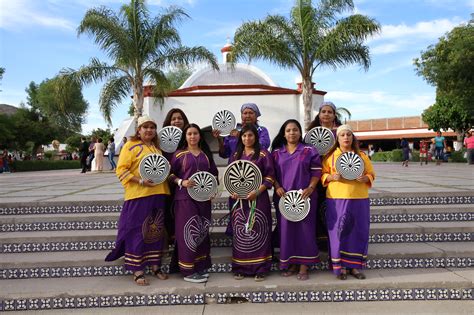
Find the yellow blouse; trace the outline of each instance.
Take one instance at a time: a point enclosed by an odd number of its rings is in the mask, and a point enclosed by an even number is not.
[[[327,187],[326,196],[327,198],[338,199],[363,199],[368,198],[368,191],[375,179],[375,173],[370,160],[362,151],[360,155],[365,164],[365,168],[363,174],[368,176],[370,182],[366,183],[362,183],[355,180],[347,180],[342,178],[338,181],[327,182],[327,176],[337,173],[336,166],[336,162],[338,158],[343,152],[338,147],[330,156],[326,156],[323,162],[322,174],[321,181],[324,187]]]
[[[169,186],[167,181],[152,187],[142,186],[135,182],[130,181],[135,176],[140,178],[139,169],[139,165],[143,157],[147,156],[149,154],[154,153],[163,154],[160,150],[150,146],[150,147],[139,141],[127,141],[120,152],[118,163],[116,170],[116,174],[125,189],[124,201],[158,194],[170,194]]]

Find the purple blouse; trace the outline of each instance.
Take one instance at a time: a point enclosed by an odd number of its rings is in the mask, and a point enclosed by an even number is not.
[[[257,165],[261,172],[263,180],[262,184],[266,186],[267,190],[272,188],[274,183],[275,174],[274,170],[273,161],[270,154],[267,150],[260,150],[260,157],[256,160],[252,160],[253,154],[246,156],[244,152],[239,160],[247,160],[252,162]],[[230,158],[230,162],[236,161],[234,153]]]
[[[238,140],[238,137],[234,137],[229,135],[224,138],[224,150],[223,154],[219,154],[220,157],[225,158],[229,158],[229,164],[230,162],[230,158],[233,154],[235,152]],[[270,145],[270,139],[268,131],[265,127],[257,125],[257,131],[258,131],[260,147],[263,149],[268,149]],[[238,123],[236,129],[240,131],[242,128],[242,124]]]

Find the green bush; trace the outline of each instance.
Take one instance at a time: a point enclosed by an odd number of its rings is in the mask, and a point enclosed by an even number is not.
[[[464,158],[464,154],[466,151],[466,149],[464,149],[460,151],[455,151],[451,153],[451,156],[449,160],[453,162],[462,162],[466,163],[468,159]]]
[[[28,161],[14,161],[12,167],[16,172],[31,171],[53,170],[66,169],[80,169],[80,160],[56,160],[58,161],[50,160],[30,160]]]
[[[48,151],[44,152],[44,155],[45,159],[50,160],[51,160],[55,152],[53,151]]]
[[[388,151],[386,152],[375,152],[373,156],[372,157],[372,161],[379,162],[386,162],[391,160],[391,158],[392,152]]]
[[[403,160],[403,154],[401,149],[395,149],[391,151],[392,153],[390,161],[395,162],[402,162]]]
[[[418,162],[420,161],[419,152],[420,151],[412,150],[411,154],[412,156],[411,161]]]

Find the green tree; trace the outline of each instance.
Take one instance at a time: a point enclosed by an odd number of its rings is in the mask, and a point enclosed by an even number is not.
[[[0,80],[4,79],[3,78],[3,76],[5,72],[5,68],[1,67],[0,68]],[[0,91],[2,91],[1,89]]]
[[[78,134],[74,134],[66,139],[64,142],[66,145],[66,151],[70,153],[75,152],[77,152],[79,147],[81,143],[81,139],[82,135]]]
[[[462,129],[464,124],[464,114],[467,113],[469,123],[474,125],[474,19],[471,19],[467,24],[456,27],[439,39],[438,44],[429,46],[427,50],[421,53],[421,57],[414,60],[415,69],[417,74],[422,77],[431,85],[436,86],[436,103],[424,113],[424,117],[430,121],[425,120],[431,129],[445,128],[443,129],[451,128],[458,131],[458,135],[464,133]],[[457,109],[455,113],[451,114],[452,110],[451,107]],[[450,116],[451,120],[447,121],[445,116]]]
[[[91,133],[89,138],[91,137],[102,138],[104,145],[106,145],[110,137],[114,136],[113,135],[110,129],[106,129],[96,128],[98,129],[93,129]]]
[[[88,33],[114,64],[102,62],[96,58],[92,58],[89,65],[83,66],[77,71],[69,69],[63,71],[64,75],[71,76],[83,84],[88,84],[103,80],[107,81],[102,89],[99,102],[100,109],[107,122],[111,124],[111,113],[118,104],[132,92],[135,111],[135,118],[141,116],[144,102],[143,87],[145,80],[155,85],[154,96],[162,100],[171,85],[163,71],[166,67],[182,64],[186,65],[199,61],[209,62],[213,68],[218,69],[216,58],[211,52],[202,46],[190,47],[182,46],[176,24],[189,16],[181,9],[176,7],[170,7],[161,14],[151,18],[144,0],[130,0],[130,3],[122,6],[118,14],[105,7],[94,8],[87,11],[78,28],[78,34]]]
[[[430,129],[436,131],[452,129],[457,133],[457,140],[461,142],[466,130],[470,129],[470,117],[468,111],[463,107],[461,102],[452,97],[438,96],[435,104],[431,106],[422,113],[422,120],[427,123]]]
[[[8,115],[4,114],[0,114],[0,149],[9,148],[14,148],[15,132],[15,127],[13,119]]]
[[[379,31],[380,27],[377,21],[366,16],[358,14],[354,14],[338,19],[342,13],[348,11],[352,12],[354,8],[353,0],[320,0],[314,7],[311,0],[297,0],[291,11],[289,19],[279,15],[267,16],[263,21],[252,21],[244,23],[236,30],[231,58],[233,62],[243,59],[250,61],[255,58],[265,60],[287,69],[297,69],[301,75],[302,81],[305,128],[312,121],[312,79],[317,69],[322,66],[328,66],[334,69],[356,63],[360,64],[367,70],[370,64],[369,48],[363,43],[366,39]]]

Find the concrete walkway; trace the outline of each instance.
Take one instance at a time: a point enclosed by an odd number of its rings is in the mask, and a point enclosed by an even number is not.
[[[17,203],[56,202],[89,201],[118,201],[123,200],[123,189],[113,172],[93,173],[80,174],[80,170],[58,170],[48,171],[9,173],[0,173],[0,204]],[[440,166],[430,164],[421,166],[414,162],[408,167],[403,167],[397,163],[374,163],[376,174],[376,181],[374,186],[370,191],[371,196],[388,195],[395,193],[421,193],[435,195],[440,192],[445,193],[451,192],[466,195],[474,194],[474,166],[457,163],[446,163]],[[225,169],[220,169],[221,177]],[[226,197],[226,192],[223,192],[222,197]]]

